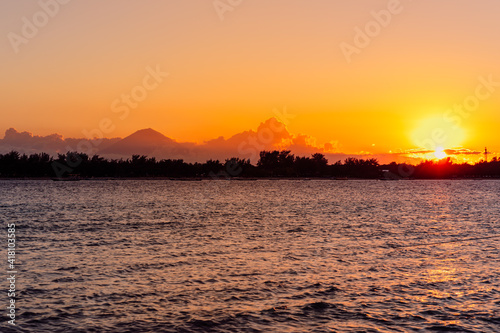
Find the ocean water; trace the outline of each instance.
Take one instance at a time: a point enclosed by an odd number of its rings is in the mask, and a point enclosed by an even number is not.
[[[500,181],[490,180],[391,181],[279,180],[235,181],[220,180],[188,181],[109,180],[70,182],[36,181],[0,181],[0,214],[4,228],[0,240],[6,245],[6,223],[15,223],[17,239],[17,314],[15,328],[8,324],[5,309],[0,322],[0,332],[420,332],[425,331],[500,332],[500,237]],[[7,282],[2,278],[5,291],[1,292],[2,310],[7,306]],[[2,277],[7,269],[6,258],[2,258]]]

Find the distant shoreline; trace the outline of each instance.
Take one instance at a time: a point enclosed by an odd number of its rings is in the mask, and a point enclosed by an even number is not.
[[[173,181],[187,181],[191,182],[196,181],[284,181],[296,180],[309,181],[315,181],[319,180],[328,181],[358,181],[362,180],[397,181],[429,180],[500,180],[500,177],[472,177],[450,178],[408,178],[392,179],[370,178],[356,178],[338,179],[330,177],[271,177],[236,178],[222,177],[188,177],[184,178],[162,177],[98,177],[73,180],[66,178],[57,179],[53,177],[0,177],[0,181],[5,181],[9,180],[16,181],[24,180],[28,181],[35,180],[50,180],[54,181],[58,180],[71,182],[86,181],[84,182],[95,181],[105,181],[128,180],[150,180]]]

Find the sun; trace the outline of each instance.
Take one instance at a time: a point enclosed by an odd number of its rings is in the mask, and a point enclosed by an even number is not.
[[[442,147],[436,147],[435,151],[434,152],[434,156],[438,159],[442,159],[448,156],[444,150],[444,148]]]

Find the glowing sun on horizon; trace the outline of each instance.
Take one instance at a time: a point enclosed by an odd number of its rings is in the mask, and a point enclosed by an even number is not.
[[[436,150],[434,152],[434,156],[438,159],[442,159],[448,156],[444,150],[444,148],[442,147],[436,147]]]

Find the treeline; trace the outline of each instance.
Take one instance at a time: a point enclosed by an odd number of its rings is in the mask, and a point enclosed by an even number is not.
[[[466,163],[458,164],[452,162],[450,157],[437,161],[430,160],[424,161],[415,166],[407,164],[398,164],[394,162],[388,165],[384,165],[383,168],[385,170],[384,174],[388,177],[396,175],[402,178],[427,179],[442,179],[465,178],[500,178],[500,160],[495,157],[490,161],[482,161],[475,164],[470,164]]]
[[[394,162],[386,165],[380,165],[376,159],[366,159],[348,158],[330,165],[323,154],[318,153],[308,157],[294,156],[290,151],[261,151],[259,160],[255,166],[248,160],[233,157],[222,162],[218,160],[209,160],[204,163],[187,163],[180,159],[164,159],[158,160],[153,157],[134,155],[128,159],[106,159],[98,155],[90,156],[83,153],[71,152],[60,154],[55,158],[45,153],[27,155],[12,151],[6,154],[0,154],[0,178],[45,177],[54,178],[79,177],[83,178],[102,177],[122,178],[133,177],[161,177],[182,178],[205,177],[250,177],[254,178],[265,177],[325,177],[377,179],[375,178],[390,179],[412,178],[421,179],[495,177],[500,177],[500,161],[495,158],[489,162],[481,162],[473,165],[469,164],[453,164],[450,158],[437,161],[425,161],[415,166],[407,164],[398,164]]]

